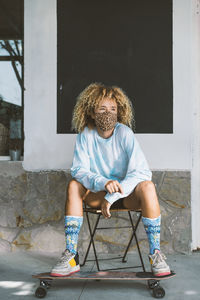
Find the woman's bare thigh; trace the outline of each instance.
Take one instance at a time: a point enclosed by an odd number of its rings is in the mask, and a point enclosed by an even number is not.
[[[106,194],[106,192],[104,191],[100,191],[96,193],[94,193],[89,190],[87,190],[85,195],[84,196],[83,200],[85,201],[87,205],[93,208],[99,208],[101,207],[101,203],[102,203]]]
[[[83,199],[86,203],[89,206],[93,208],[100,208],[101,206],[101,204],[105,198],[104,198],[107,193],[106,191],[100,191],[96,193],[94,193],[89,190],[87,190],[86,194],[85,194]],[[125,208],[127,208],[137,210],[141,209],[141,206],[140,201],[137,196],[134,189],[134,191],[128,196],[123,198],[123,204]]]
[[[128,196],[123,199],[123,204],[125,208],[136,210],[140,210],[141,208],[141,202],[137,194],[136,189],[134,189],[134,191]]]

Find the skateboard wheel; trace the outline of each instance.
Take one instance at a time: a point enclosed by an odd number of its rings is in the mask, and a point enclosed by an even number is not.
[[[35,292],[35,296],[38,298],[44,298],[45,297],[47,292],[46,293],[46,289],[40,286],[40,287],[37,288]]]
[[[165,291],[162,287],[158,286],[153,289],[153,294],[154,298],[163,298],[165,295]]]

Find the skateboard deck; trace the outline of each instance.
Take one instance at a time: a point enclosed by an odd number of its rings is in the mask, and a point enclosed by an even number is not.
[[[50,273],[42,273],[34,275],[32,275],[33,278],[44,279],[54,280],[55,279],[61,280],[62,279],[73,279],[73,280],[77,279],[81,280],[82,279],[92,279],[109,280],[107,279],[114,280],[150,280],[154,279],[155,280],[159,280],[168,279],[174,277],[176,274],[172,271],[171,274],[164,276],[155,276],[150,272],[119,272],[105,271],[101,271],[99,272],[79,272],[72,274],[68,276],[51,276]]]
[[[162,276],[155,276],[150,272],[135,272],[111,271],[89,272],[80,272],[75,273],[68,276],[51,276],[50,273],[42,273],[31,276],[40,280],[40,285],[35,292],[35,296],[39,298],[44,298],[47,293],[47,289],[51,288],[51,283],[55,280],[98,280],[136,280],[147,280],[149,289],[151,289],[153,293],[153,297],[158,298],[163,298],[165,295],[165,291],[159,284],[160,280],[172,278],[176,275],[172,270],[170,275]]]

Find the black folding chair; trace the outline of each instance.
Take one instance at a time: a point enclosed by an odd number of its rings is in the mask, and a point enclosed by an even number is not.
[[[87,206],[84,201],[84,206],[83,211],[85,212],[88,226],[90,235],[90,239],[89,243],[83,262],[80,266],[84,266],[87,261],[95,261],[98,271],[102,271],[115,270],[131,268],[142,268],[145,273],[145,268],[138,241],[136,233],[137,229],[142,217],[141,211],[137,211],[129,209],[119,208],[121,209],[110,209],[110,212],[121,212],[128,213],[129,218],[130,222],[130,226],[126,226],[106,227],[98,227],[99,222],[101,217],[102,217],[102,214],[100,209],[91,208],[87,207]],[[123,256],[119,257],[106,258],[100,259],[97,257],[97,253],[95,243],[95,236],[96,230],[117,229],[115,228],[121,229],[128,228],[132,228],[132,233],[129,241],[126,248]],[[107,260],[118,259],[122,258],[122,262],[125,263],[126,261],[126,256],[132,242],[133,238],[135,238],[135,240],[140,260],[141,264],[142,265],[136,266],[132,266],[117,268],[101,269],[99,263],[100,260]],[[90,219],[89,214],[93,214],[97,215],[97,218],[95,223],[94,228],[92,228]],[[95,259],[87,259],[90,250],[91,244],[93,249]],[[137,215],[135,223],[134,221],[131,212]]]

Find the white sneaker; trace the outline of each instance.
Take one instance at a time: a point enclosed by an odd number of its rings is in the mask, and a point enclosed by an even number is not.
[[[79,258],[78,253],[75,255],[69,251],[67,250],[65,250],[62,254],[62,255],[59,262],[54,266],[50,274],[52,276],[68,276],[76,272],[80,271]]]
[[[165,255],[159,251],[157,249],[153,255],[149,255],[150,265],[151,263],[151,269],[152,273],[156,276],[163,276],[171,274],[170,268],[165,261],[166,259]]]

